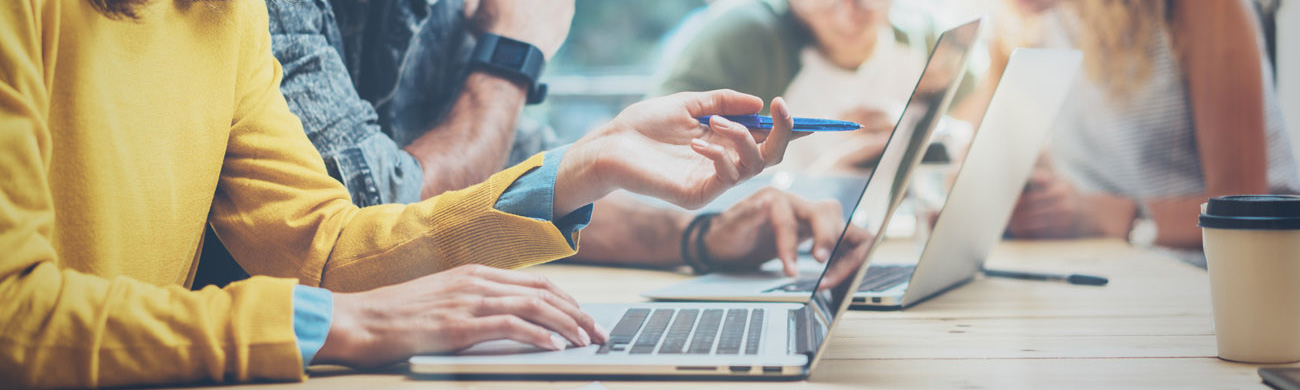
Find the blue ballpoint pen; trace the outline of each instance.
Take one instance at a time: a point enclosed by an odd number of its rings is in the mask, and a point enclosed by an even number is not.
[[[860,129],[861,125],[852,122],[823,119],[795,117],[793,131],[848,131]],[[722,117],[745,126],[750,130],[767,130],[773,128],[773,121],[771,117],[758,115],[722,115]],[[703,125],[709,126],[710,116],[696,118]]]

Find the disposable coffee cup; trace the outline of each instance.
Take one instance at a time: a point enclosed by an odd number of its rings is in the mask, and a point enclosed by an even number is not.
[[[1199,220],[1210,279],[1218,354],[1221,359],[1251,363],[1286,363],[1300,361],[1300,197],[1285,195],[1219,196],[1202,205]]]

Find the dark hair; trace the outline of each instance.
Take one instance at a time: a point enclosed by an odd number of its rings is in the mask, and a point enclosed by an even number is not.
[[[138,7],[148,2],[150,0],[87,0],[95,9],[111,19],[134,19],[139,18],[135,11]]]

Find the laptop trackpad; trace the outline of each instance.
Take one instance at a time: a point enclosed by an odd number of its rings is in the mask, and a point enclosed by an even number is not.
[[[815,260],[809,256],[800,256],[796,262],[797,270],[800,274],[800,278],[813,278],[818,277],[822,274],[826,264]],[[777,277],[785,277],[784,272],[784,264],[778,259],[773,259],[761,264],[758,271],[767,274]]]
[[[456,353],[456,355],[469,356],[502,355],[524,354],[550,352],[554,351],[542,348],[513,340],[504,339],[482,342],[474,345],[466,349]],[[561,336],[552,332],[552,339],[564,343],[566,349],[576,347],[576,345],[566,340]]]

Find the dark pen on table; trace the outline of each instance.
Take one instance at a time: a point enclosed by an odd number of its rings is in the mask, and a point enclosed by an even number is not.
[[[987,277],[998,277],[1028,280],[1049,281],[1060,281],[1078,285],[1104,286],[1108,284],[1108,278],[1100,276],[1081,274],[1058,274],[989,269],[984,269],[983,272]]]

